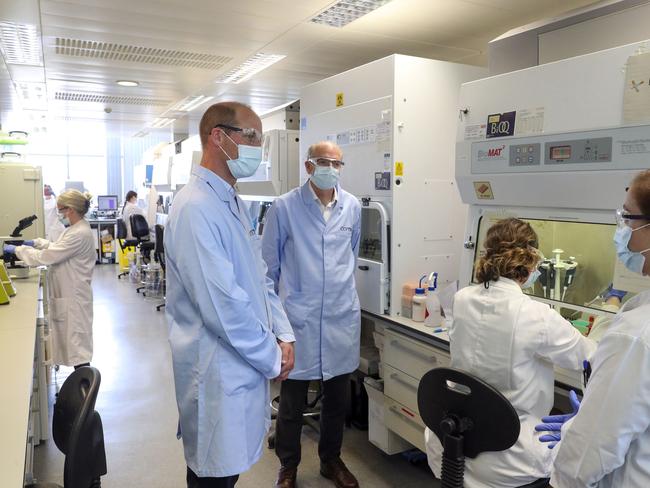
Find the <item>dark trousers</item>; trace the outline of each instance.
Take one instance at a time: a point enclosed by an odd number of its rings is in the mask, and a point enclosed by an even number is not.
[[[301,448],[300,439],[303,421],[302,417],[306,404],[309,384],[309,380],[294,380],[288,379],[281,384],[279,409],[276,422],[275,443],[276,453],[283,467],[297,467],[301,459]],[[322,462],[328,462],[340,457],[349,391],[349,374],[344,374],[323,382],[320,419],[320,435],[318,453]]]
[[[226,477],[215,477],[199,478],[188,466],[187,471],[187,475],[186,479],[188,488],[233,488],[238,480],[239,475],[235,475]]]

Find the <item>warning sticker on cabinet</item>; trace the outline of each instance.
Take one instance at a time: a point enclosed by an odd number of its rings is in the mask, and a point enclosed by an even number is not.
[[[538,134],[544,132],[544,115],[545,111],[544,107],[537,107],[535,108],[518,110],[516,118],[516,135],[521,136],[525,135]]]
[[[494,198],[490,182],[482,181],[473,183],[477,199],[484,199],[493,200]]]
[[[486,132],[487,124],[474,124],[465,126],[464,135],[464,140],[477,140],[485,138]]]
[[[399,161],[395,163],[395,175],[396,177],[400,177],[403,176],[404,168],[404,163],[400,161]]]

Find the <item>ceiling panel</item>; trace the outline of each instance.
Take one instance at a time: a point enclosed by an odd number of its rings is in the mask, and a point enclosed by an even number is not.
[[[150,124],[154,118],[185,97],[200,94],[214,96],[213,100],[236,99],[250,104],[260,112],[296,99],[302,87],[326,77],[382,57],[396,53],[486,65],[487,41],[512,28],[596,2],[589,0],[396,0],[341,29],[310,23],[310,18],[332,4],[333,0],[110,0],[0,0],[0,21],[5,14],[25,23],[40,11],[50,116],[102,120],[113,130],[136,132]],[[222,67],[218,63],[209,69],[135,60],[65,55],[56,51],[57,38],[104,43],[140,49],[179,51],[195,55],[224,57]],[[214,83],[217,78],[257,52],[287,55],[285,59],[243,83],[227,85]],[[8,71],[0,64],[0,116],[16,106]],[[121,97],[160,101],[143,105],[126,104]],[[56,100],[56,93],[76,94],[85,101]],[[138,87],[126,88],[115,85],[118,78],[140,82]],[[201,106],[188,116],[195,121],[206,107]],[[21,73],[12,67],[9,73]]]

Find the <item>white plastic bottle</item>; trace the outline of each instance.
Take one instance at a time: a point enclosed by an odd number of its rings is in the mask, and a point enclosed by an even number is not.
[[[437,287],[437,280],[438,274],[433,272],[430,276],[426,300],[426,317],[424,321],[424,325],[430,327],[439,327],[442,322],[442,316],[440,311],[441,305],[436,291]]]
[[[427,299],[424,288],[415,288],[415,294],[412,300],[412,320],[416,322],[422,322],[425,320],[426,310],[426,305]]]

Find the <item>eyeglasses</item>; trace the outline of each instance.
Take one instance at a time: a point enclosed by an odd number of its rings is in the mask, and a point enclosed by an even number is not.
[[[346,164],[343,161],[331,158],[319,157],[321,158],[310,158],[307,160],[311,163],[320,167],[332,167],[336,169],[339,169]]]
[[[213,128],[222,128],[234,132],[241,133],[242,137],[247,140],[247,142],[258,145],[262,145],[264,138],[263,133],[254,128],[242,128],[228,125],[224,124],[218,124]]]
[[[650,215],[634,214],[629,213],[624,209],[616,209],[616,221],[617,225],[622,226],[627,225],[629,220],[646,220],[650,221]]]

